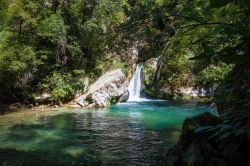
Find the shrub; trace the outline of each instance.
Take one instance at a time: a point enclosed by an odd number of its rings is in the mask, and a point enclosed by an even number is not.
[[[211,85],[213,86],[220,83],[227,75],[232,69],[232,65],[221,64],[217,66],[215,65],[211,65],[204,69],[205,70],[200,71],[197,77],[197,82],[204,85]]]
[[[46,77],[43,81],[39,86],[41,90],[46,91],[50,93],[54,102],[61,104],[63,102],[67,101],[74,93],[74,88],[70,85],[70,81],[69,80],[70,76],[68,75],[63,75],[57,72],[54,72],[51,77]]]

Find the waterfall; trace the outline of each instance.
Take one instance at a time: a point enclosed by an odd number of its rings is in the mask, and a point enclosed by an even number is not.
[[[164,55],[163,57],[162,55],[157,58],[156,66],[156,70],[154,80],[157,81],[160,79],[160,74],[162,66],[162,64],[165,58],[164,59]]]
[[[128,89],[129,93],[129,97],[128,101],[140,101],[141,93],[142,72],[143,68],[143,64],[138,64],[136,68],[136,70],[129,84]]]

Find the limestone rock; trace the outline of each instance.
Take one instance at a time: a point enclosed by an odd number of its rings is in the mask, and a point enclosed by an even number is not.
[[[120,68],[106,73],[100,77],[97,81],[90,86],[88,91],[87,92],[76,99],[75,102],[82,106],[82,105],[87,106],[91,105],[92,106],[104,106],[108,105],[111,99],[114,98],[120,97],[127,91],[128,81],[125,75]]]
[[[126,93],[123,93],[119,100],[119,102],[126,102],[128,100],[129,96],[129,91],[128,90],[124,92]]]
[[[40,103],[45,103],[49,102],[50,99],[51,101],[51,95],[47,93],[43,93],[43,94],[35,96],[33,99],[35,103],[42,104]]]
[[[175,93],[177,94],[190,96],[193,97],[211,97],[212,95],[211,90],[210,90],[206,88],[201,87],[197,88],[193,87],[181,87],[177,89],[176,89]]]
[[[209,97],[213,96],[213,94],[212,89],[201,87],[179,87],[175,89],[174,89],[169,86],[164,86],[166,87],[162,87],[159,91],[158,97],[161,98],[172,98],[172,97],[177,95],[178,96],[184,96],[197,97]]]

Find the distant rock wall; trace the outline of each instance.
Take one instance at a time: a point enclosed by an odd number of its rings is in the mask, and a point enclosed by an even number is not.
[[[170,86],[166,87],[162,87],[159,91],[158,96],[160,98],[173,98],[177,96],[178,97],[179,95],[180,99],[182,96],[187,96],[195,98],[198,97],[211,97],[213,96],[213,92],[212,89],[203,87],[181,87],[173,89],[172,90]]]
[[[181,88],[177,88],[175,92],[175,93],[179,94],[177,93],[184,95],[188,95],[192,97],[208,97],[212,96],[212,93],[210,89],[202,87],[179,87]]]
[[[161,55],[162,56],[160,56],[156,58],[151,58],[146,61],[144,67],[144,78],[146,90],[147,95],[151,96],[152,97],[157,97],[157,95],[159,88],[159,82],[161,74],[161,71],[165,57]]]

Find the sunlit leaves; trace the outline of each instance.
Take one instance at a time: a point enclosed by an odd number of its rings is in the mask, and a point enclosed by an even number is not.
[[[217,66],[215,65],[211,65],[203,70],[199,72],[197,79],[199,82],[205,85],[206,84],[213,84],[220,83],[227,75],[232,69],[233,66],[230,66],[225,64],[221,64]]]
[[[58,14],[54,14],[52,15],[41,22],[39,29],[39,36],[43,37],[47,37],[48,38],[52,41],[55,42],[59,40],[65,40],[66,38],[67,31],[68,27],[64,24],[64,21],[62,17]]]
[[[32,47],[28,46],[11,46],[13,47],[9,47],[0,53],[0,75],[4,77],[5,78],[0,79],[0,81],[6,81],[6,82],[10,81],[8,77],[12,76],[11,80],[15,79],[18,75],[22,74],[26,71],[28,70],[31,71],[35,71],[36,67],[40,64],[40,61],[36,59],[35,53]],[[13,82],[10,82],[10,84],[13,84]]]
[[[52,96],[52,98],[55,102],[60,103],[66,100],[67,100],[68,97],[73,94],[74,90],[72,86],[69,83],[69,79],[68,81],[69,76],[63,75],[60,73],[55,72],[50,76],[45,78],[39,86],[42,90],[50,92]]]
[[[0,5],[1,3],[0,8],[0,28],[3,28],[3,26],[5,22],[5,20],[7,13],[9,2],[8,0],[0,0]]]

